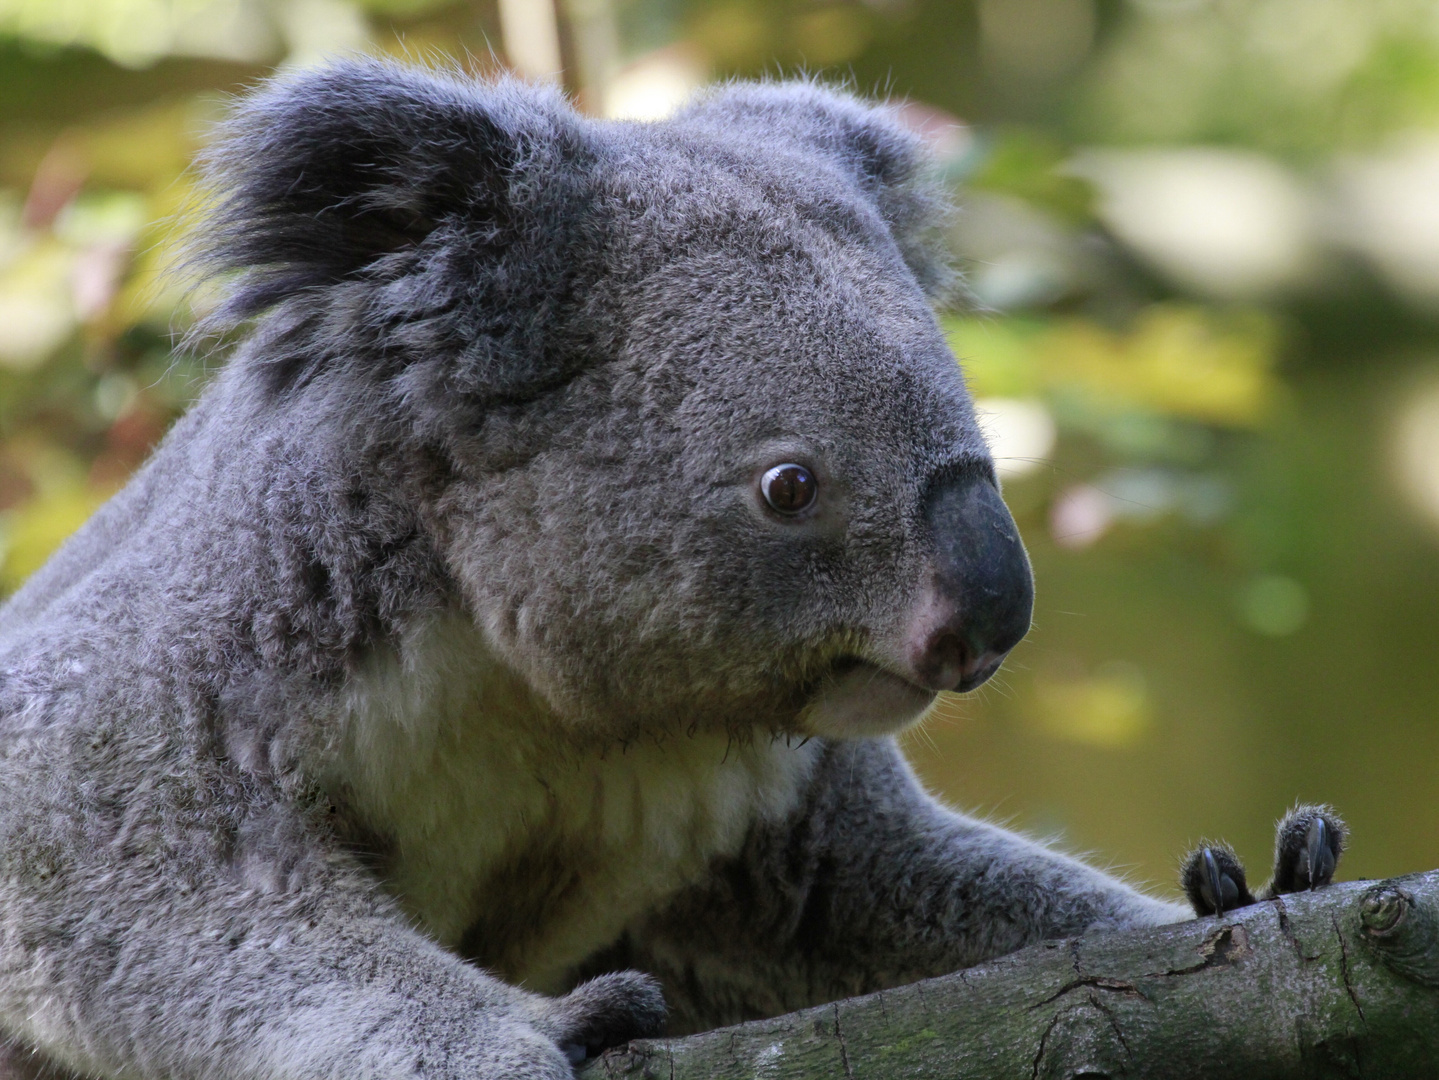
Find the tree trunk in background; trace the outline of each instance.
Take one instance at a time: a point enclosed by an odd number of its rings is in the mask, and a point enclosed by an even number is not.
[[[1381,882],[1353,882],[1242,909],[1221,918],[1045,943],[956,974],[776,1018],[677,1039],[644,1041],[611,1051],[582,1069],[581,1080],[959,1080],[1134,1077],[1284,1080],[1288,1078],[1359,1077],[1416,1080],[1439,1077],[1439,871]]]

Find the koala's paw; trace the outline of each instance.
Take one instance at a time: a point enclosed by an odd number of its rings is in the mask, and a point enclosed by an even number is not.
[[[630,971],[603,975],[584,983],[568,994],[552,1001],[547,1019],[555,1040],[573,1064],[577,1064],[606,1050],[638,1038],[654,1037],[660,1033],[666,1014],[664,999],[658,983],[651,976]]]
[[[1273,877],[1263,894],[1266,899],[1279,895],[1324,887],[1330,884],[1342,853],[1347,835],[1345,823],[1332,808],[1326,805],[1300,805],[1288,812],[1277,826]]]
[[[1288,812],[1276,827],[1274,877],[1258,894],[1258,899],[1271,899],[1280,895],[1320,888],[1331,883],[1344,847],[1348,829],[1333,808],[1323,805],[1301,805]],[[1206,843],[1189,854],[1181,870],[1181,886],[1198,916],[1216,915],[1256,902],[1256,896],[1249,892],[1242,864],[1228,845]]]
[[[1206,842],[1191,852],[1184,862],[1180,877],[1182,887],[1197,916],[1221,915],[1227,911],[1255,903],[1255,898],[1248,890],[1244,869],[1233,850],[1226,844]]]

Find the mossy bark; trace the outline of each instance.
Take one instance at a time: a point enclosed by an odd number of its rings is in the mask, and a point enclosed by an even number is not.
[[[784,1016],[678,1039],[643,1041],[607,1053],[582,1069],[582,1080],[959,1080],[1132,1077],[1185,1078],[1439,1078],[1439,871],[1381,882],[1354,882],[1254,905],[1223,916],[1165,927],[1103,932],[1038,945],[959,973]]]

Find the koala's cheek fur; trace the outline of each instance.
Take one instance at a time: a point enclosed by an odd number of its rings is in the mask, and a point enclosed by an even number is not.
[[[919,525],[899,528],[912,480],[894,477],[897,505],[878,507],[867,522],[857,499],[832,526],[794,526],[765,516],[751,481],[752,467],[704,475],[684,448],[687,433],[674,435],[673,454],[618,456],[580,442],[578,451],[550,452],[472,489],[453,489],[445,499],[445,552],[472,614],[494,653],[523,677],[565,724],[626,739],[638,733],[698,728],[862,735],[890,731],[912,721],[933,696],[908,686],[900,693],[892,676],[837,685],[833,665],[861,655],[882,663],[921,584],[924,566]],[[748,446],[735,453],[748,466]]]
[[[675,727],[749,727],[855,736],[888,733],[913,721],[934,696],[902,679],[904,625],[929,572],[933,542],[923,518],[923,499],[935,472],[958,461],[986,461],[964,388],[921,297],[894,284],[888,256],[839,250],[823,228],[739,202],[727,227],[716,226],[719,254],[660,260],[627,290],[611,284],[616,352],[545,397],[492,414],[468,450],[469,466],[441,502],[448,561],[491,645],[567,722],[620,736]],[[792,458],[804,462],[820,480],[815,512],[790,522],[766,509],[756,483],[766,468]]]
[[[582,524],[607,492],[605,477],[578,467],[565,470],[576,490],[548,513],[528,515],[507,499],[486,498],[483,511],[466,517],[449,549],[469,609],[492,651],[542,697],[559,721],[578,731],[624,740],[645,732],[750,727],[784,729],[803,701],[782,661],[789,643],[779,634],[745,629],[746,595],[709,579],[685,561],[684,529],[671,526],[651,531],[639,523],[619,536],[607,536]],[[666,498],[662,486],[653,492],[615,491],[610,511],[647,497]],[[516,477],[508,486],[520,501],[528,501],[537,487]],[[492,572],[497,562],[507,568],[502,576]]]

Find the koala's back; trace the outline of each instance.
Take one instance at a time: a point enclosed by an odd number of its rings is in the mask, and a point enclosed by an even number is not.
[[[129,558],[146,555],[145,522],[152,509],[183,484],[183,476],[177,476],[183,455],[161,453],[146,462],[121,491],[106,501],[55,554],[0,606],[0,655],[8,644],[23,645],[26,637],[33,634],[50,610],[94,575]],[[198,426],[199,414],[191,413],[170,433],[169,442],[184,442],[187,430]],[[88,621],[84,613],[95,611],[95,599],[86,596],[75,608],[77,622]],[[167,581],[162,574],[151,583],[153,588],[165,588]]]
[[[173,693],[178,672],[167,670],[170,633],[151,618],[168,606],[182,549],[170,546],[156,518],[177,523],[186,492],[184,455],[160,451],[0,608],[0,812],[9,828],[31,835],[52,826],[82,848],[104,844],[128,791],[143,790],[154,763],[170,759],[178,772],[200,778],[193,762],[184,761],[184,709]],[[199,409],[177,424],[166,445],[183,445],[203,418]],[[93,816],[92,798],[113,802],[109,813]]]

